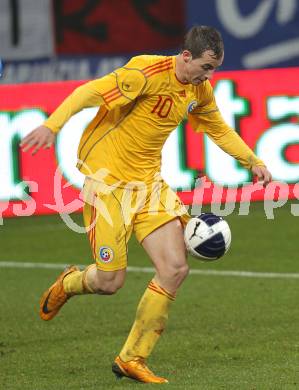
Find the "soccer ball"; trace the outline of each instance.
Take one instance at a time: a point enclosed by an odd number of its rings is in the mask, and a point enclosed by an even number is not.
[[[184,238],[187,249],[190,254],[204,261],[213,261],[223,256],[229,249],[231,242],[231,233],[229,225],[223,218],[211,213],[202,213],[204,214],[191,218],[186,225],[184,233]]]

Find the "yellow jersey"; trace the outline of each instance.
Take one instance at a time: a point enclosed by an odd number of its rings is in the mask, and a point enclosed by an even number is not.
[[[225,123],[216,105],[212,87],[208,80],[197,86],[190,84],[184,84],[177,79],[175,71],[176,67],[176,56],[169,56],[142,55],[134,57],[124,66],[101,78],[89,82],[75,89],[45,122],[44,125],[57,133],[72,115],[87,107],[99,107],[97,114],[84,131],[78,149],[78,169],[86,175],[99,180],[103,180],[103,172],[109,173],[105,178],[105,182],[110,183],[117,181],[128,182],[141,181],[149,185],[160,171],[162,148],[167,138],[183,119],[188,117],[194,130],[206,132],[220,148],[238,160],[244,167],[249,168],[254,165],[264,165],[233,129]]]

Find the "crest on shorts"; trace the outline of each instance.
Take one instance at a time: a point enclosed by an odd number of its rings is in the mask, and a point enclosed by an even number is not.
[[[196,107],[198,104],[199,103],[195,100],[194,100],[190,102],[187,108],[187,113],[191,113]]]
[[[113,252],[112,248],[111,248],[107,246],[101,246],[99,250],[99,256],[100,260],[104,263],[108,263],[112,261],[114,256],[114,252]]]

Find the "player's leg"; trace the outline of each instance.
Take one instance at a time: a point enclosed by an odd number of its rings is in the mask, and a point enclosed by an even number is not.
[[[110,295],[116,293],[117,290],[123,286],[126,274],[125,269],[107,272],[95,269],[97,267],[93,264],[82,271],[77,266],[69,266],[60,274],[52,286],[46,290],[41,299],[40,304],[40,317],[44,320],[48,321],[55,317],[61,308],[69,299],[75,295],[92,294]],[[84,280],[89,273],[90,282],[85,282]]]
[[[87,267],[81,272],[78,267],[71,266],[67,268],[58,278],[54,284],[43,294],[40,304],[40,315],[42,319],[49,320],[53,318],[67,301],[71,297],[75,295],[90,294],[96,294],[109,295],[114,294],[117,290],[123,286],[125,280],[127,260],[127,242],[131,233],[131,226],[124,228],[121,211],[118,206],[117,200],[114,196],[108,195],[101,196],[93,193],[92,202],[86,202],[84,206],[84,220],[91,246],[93,255],[96,263]],[[101,211],[104,206],[105,214]]]
[[[182,224],[180,219],[176,218],[162,226],[154,231],[143,240],[142,245],[150,257],[154,265],[156,272],[153,281],[174,296],[178,289],[188,274],[189,267],[188,267],[186,255],[186,249],[184,241],[184,233]]]
[[[128,361],[137,356],[148,357],[163,331],[165,327],[170,307],[175,298],[177,290],[188,274],[188,267],[186,258],[184,241],[183,236],[183,229],[179,219],[174,219],[154,231],[143,240],[142,244],[154,264],[156,271],[155,276],[148,286],[139,304],[137,312],[136,320],[126,343],[121,351],[120,356],[124,361]]]
[[[163,201],[156,213],[145,213],[137,218],[137,225],[135,229],[137,237],[151,258],[156,270],[156,274],[153,280],[149,284],[141,300],[137,309],[136,318],[127,340],[120,354],[116,359],[114,365],[114,372],[122,371],[124,375],[146,382],[165,383],[166,379],[157,377],[147,369],[135,368],[141,362],[144,367],[144,361],[150,354],[163,331],[166,325],[169,310],[173,301],[174,301],[176,292],[188,273],[188,267],[186,257],[186,252],[183,235],[183,227],[179,218],[175,218],[173,213],[168,214],[166,207]],[[179,214],[182,220],[186,221],[189,217],[186,210],[182,211],[180,201],[172,191],[170,194],[174,201],[171,209]],[[164,188],[164,198],[167,188]]]
[[[168,381],[164,378],[158,377],[151,372],[144,364],[145,360],[149,356],[165,328],[168,317],[168,313],[172,303],[175,299],[176,292],[179,287],[188,274],[188,267],[186,259],[182,226],[179,219],[174,219],[157,229],[143,240],[142,244],[152,260],[156,270],[156,274],[153,280],[149,284],[144,294],[141,299],[137,309],[136,318],[126,342],[114,363],[128,376],[132,376],[141,381],[155,383],[163,383]],[[145,368],[143,370],[137,365],[141,362]]]
[[[90,293],[94,293],[102,295],[110,295],[114,294],[124,285],[126,274],[126,268],[118,270],[112,271],[105,271],[98,269],[96,264],[92,264],[83,271],[83,275],[82,282],[86,290]]]

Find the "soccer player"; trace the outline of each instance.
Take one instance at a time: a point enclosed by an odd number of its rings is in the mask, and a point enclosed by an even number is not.
[[[186,116],[195,131],[205,131],[218,146],[235,158],[261,180],[265,185],[271,181],[271,175],[264,164],[243,141],[236,132],[225,123],[217,107],[210,81],[214,72],[222,63],[224,55],[223,41],[218,31],[211,27],[195,26],[187,33],[180,53],[176,56],[141,55],[132,58],[126,65],[103,77],[89,82],[75,89],[46,121],[24,138],[21,144],[26,152],[31,148],[33,153],[53,145],[57,133],[72,115],[87,107],[99,107],[97,114],[84,131],[78,150],[78,168],[86,177],[84,188],[85,205],[83,214],[95,262],[82,271],[74,266],[68,267],[42,296],[40,304],[40,315],[43,320],[51,320],[71,296],[82,294],[114,294],[124,283],[127,264],[127,244],[133,231],[155,266],[155,273],[139,303],[134,324],[122,349],[112,365],[113,372],[119,377],[125,376],[142,382],[153,383],[166,383],[167,379],[157,376],[147,367],[146,362],[166,325],[169,311],[178,289],[188,274],[188,268],[183,233],[184,226],[190,217],[176,195],[160,177],[161,151],[168,136]]]

